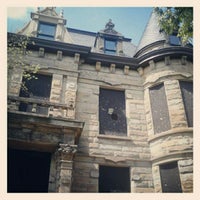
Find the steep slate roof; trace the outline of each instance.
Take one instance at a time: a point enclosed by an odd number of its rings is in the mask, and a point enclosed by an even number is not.
[[[93,51],[93,48],[94,46],[97,33],[93,32],[92,32],[81,30],[71,28],[67,28],[67,30],[73,41],[73,44],[81,45],[91,47]],[[123,43],[123,51],[127,57],[133,57],[136,51],[136,47],[132,42],[131,44],[131,39],[128,38],[124,38]],[[120,35],[121,37],[121,34]]]
[[[99,34],[108,35],[119,38],[122,43],[122,51],[124,54],[120,56],[123,57],[133,58],[131,57],[139,58],[145,54],[149,53],[149,52],[165,48],[171,46],[168,42],[168,36],[164,32],[160,32],[160,27],[159,27],[157,14],[153,11],[148,22],[138,45],[138,47],[132,43],[130,38],[125,38],[122,34],[118,32],[114,29],[114,25],[110,19],[108,23],[106,23],[105,28],[96,33],[88,31],[81,30],[65,27],[67,21],[63,17],[63,12],[57,14],[54,7],[48,7],[40,11],[38,8],[38,11],[30,14],[32,19],[24,28],[17,33],[23,35],[30,35],[37,38],[37,30],[35,24],[34,18],[36,15],[36,18],[41,17],[41,21],[43,19],[47,20],[48,19],[53,20],[53,23],[58,23],[58,20],[62,21],[62,25],[59,24],[60,28],[55,39],[57,41],[63,42],[67,44],[72,44],[82,46],[87,48],[90,47],[92,53],[100,53],[96,49],[95,45],[98,35]],[[62,36],[62,39],[58,38]]]
[[[70,35],[72,39],[74,44],[86,46],[91,47],[93,47],[95,42],[96,34],[97,33],[81,30],[71,28],[67,28],[68,32]]]
[[[160,27],[158,23],[158,18],[155,12],[153,11],[151,14],[150,18],[147,24],[140,41],[137,47],[137,52],[146,46],[159,41],[165,40],[167,39],[165,34],[160,32]]]

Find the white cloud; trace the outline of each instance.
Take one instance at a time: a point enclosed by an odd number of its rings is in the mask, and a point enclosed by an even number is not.
[[[9,18],[16,19],[20,18],[24,18],[28,15],[26,14],[29,14],[29,11],[32,10],[32,11],[36,9],[35,8],[33,9],[34,8],[20,7],[9,7],[7,11],[8,11],[7,13],[7,17]]]

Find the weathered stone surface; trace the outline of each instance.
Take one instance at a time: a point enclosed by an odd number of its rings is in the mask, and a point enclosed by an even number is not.
[[[174,160],[178,160],[179,170],[183,192],[192,192],[193,179],[192,175],[193,171],[193,166],[192,159],[186,159],[187,153],[193,151],[192,130],[177,132],[182,128],[188,128],[180,89],[178,80],[192,80],[192,64],[184,60],[168,59],[157,62],[151,60],[148,67],[138,68],[137,71],[125,66],[120,69],[114,63],[109,66],[105,66],[101,63],[97,61],[94,65],[81,62],[81,55],[77,54],[73,57],[62,54],[45,53],[45,59],[38,57],[38,52],[34,52],[30,59],[31,63],[41,62],[41,72],[53,74],[50,102],[59,103],[67,106],[63,109],[56,107],[50,109],[49,114],[52,117],[75,119],[84,121],[85,125],[78,142],[77,153],[71,166],[63,162],[61,158],[52,158],[49,183],[49,191],[70,192],[98,192],[99,165],[117,167],[130,167],[131,171],[130,176],[131,188],[131,192],[162,192],[161,181],[159,170],[159,164]],[[125,91],[125,96],[126,110],[125,115],[127,122],[127,135],[123,139],[119,137],[99,137],[99,124],[101,123],[99,119],[99,91],[101,87],[111,89],[121,90]],[[62,141],[71,145],[75,142],[70,130],[57,131],[58,130],[41,127],[36,130],[34,126],[23,124],[23,129],[15,129],[9,130],[9,138],[25,141],[29,141],[41,143],[49,142],[57,144]],[[151,107],[149,97],[149,87],[152,86],[164,82],[170,120],[171,128],[168,132],[158,135],[154,135],[154,129],[152,121]],[[11,75],[11,81],[9,84],[9,94],[14,95],[18,95],[20,91],[21,71]],[[9,110],[18,110],[18,105],[10,103]],[[146,162],[150,164],[146,166],[137,164]],[[61,157],[64,158],[72,158],[70,157]]]

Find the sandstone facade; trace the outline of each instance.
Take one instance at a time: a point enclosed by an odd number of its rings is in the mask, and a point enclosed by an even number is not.
[[[24,150],[31,150],[51,153],[48,184],[48,192],[99,192],[99,181],[101,174],[101,165],[116,168],[127,168],[129,172],[129,192],[146,193],[163,192],[160,170],[160,165],[177,162],[182,192],[193,192],[193,127],[189,127],[179,81],[193,82],[193,65],[192,60],[187,51],[192,55],[188,47],[182,47],[182,54],[173,55],[174,49],[167,49],[165,55],[155,59],[150,57],[143,58],[144,52],[132,59],[132,65],[128,65],[127,61],[119,61],[114,58],[107,61],[103,60],[98,56],[95,60],[75,49],[74,52],[67,53],[59,49],[53,52],[41,44],[36,45],[45,49],[42,57],[40,50],[32,52],[28,60],[32,63],[40,65],[39,73],[51,75],[52,79],[49,101],[28,99],[19,96],[22,77],[22,70],[9,71],[8,96],[9,127],[8,132],[9,147]],[[108,135],[100,133],[99,102],[100,88],[124,91],[125,99],[125,115],[127,126],[127,135]],[[170,128],[166,131],[155,133],[150,95],[149,92],[150,88],[163,83],[166,97]],[[27,113],[19,111],[19,104],[23,101],[33,104],[32,112]],[[48,115],[34,113],[34,104],[36,109],[39,104],[48,108]],[[102,37],[97,43],[102,45]],[[122,40],[119,44],[122,50]]]

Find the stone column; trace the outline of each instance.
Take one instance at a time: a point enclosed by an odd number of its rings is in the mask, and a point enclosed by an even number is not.
[[[56,153],[56,192],[60,193],[64,193],[71,192],[72,179],[73,165],[73,157],[77,150],[77,145],[61,144],[59,144],[59,147]]]
[[[50,102],[57,103],[61,103],[62,86],[63,82],[63,75],[57,74],[53,74],[53,76],[51,88]],[[50,116],[59,117],[63,117],[64,113],[63,115],[63,110],[61,108],[57,108],[53,107],[55,108],[50,108],[49,110],[49,114]]]
[[[20,91],[21,87],[22,80],[23,76],[23,70],[20,68],[16,68],[12,69],[9,69],[8,72],[8,94],[14,96],[19,96]]]
[[[75,119],[75,108],[76,100],[77,84],[77,77],[69,77],[68,75],[67,80],[65,91],[65,93],[64,102],[67,107],[68,107],[66,115],[67,118]]]

